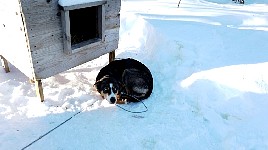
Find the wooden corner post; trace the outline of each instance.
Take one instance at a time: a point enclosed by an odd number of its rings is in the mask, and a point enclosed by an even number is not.
[[[8,67],[8,62],[1,54],[0,57],[2,65],[3,66],[6,73],[10,72],[9,65]]]
[[[37,97],[42,101],[40,102],[44,102],[44,97],[42,84],[41,80],[35,80],[35,85],[36,93]]]
[[[109,62],[114,61],[115,57],[115,50],[111,52],[109,52]]]

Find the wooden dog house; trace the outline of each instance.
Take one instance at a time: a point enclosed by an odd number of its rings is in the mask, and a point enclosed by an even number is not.
[[[8,61],[33,81],[35,81],[36,87],[36,93],[43,102],[44,98],[41,80],[49,77],[84,63],[94,59],[109,52],[110,61],[114,59],[114,51],[118,48],[120,20],[120,12],[121,0],[0,0],[0,57],[2,60],[2,64],[7,72],[9,72]]]

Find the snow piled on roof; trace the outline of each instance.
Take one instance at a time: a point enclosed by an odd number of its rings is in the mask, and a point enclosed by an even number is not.
[[[64,6],[71,6],[76,5],[89,3],[94,2],[103,1],[101,0],[60,0],[58,1],[59,5]]]

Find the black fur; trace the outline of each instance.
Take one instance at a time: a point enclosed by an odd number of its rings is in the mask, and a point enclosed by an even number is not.
[[[134,96],[136,98],[140,100],[148,98],[151,94],[153,89],[153,78],[150,71],[145,65],[138,61],[130,58],[126,59],[116,60],[111,62],[106,66],[102,68],[96,78],[96,81],[95,86],[97,89],[99,93],[103,92],[104,87],[108,87],[110,82],[111,83],[112,83],[118,87],[118,92],[120,96],[119,99],[123,99],[125,98],[121,96],[121,93],[125,93],[128,95]],[[127,99],[127,101],[136,102],[136,100],[131,99]],[[143,90],[146,89],[148,90]]]
[[[236,3],[244,4],[245,3],[244,0],[231,0],[234,1]]]

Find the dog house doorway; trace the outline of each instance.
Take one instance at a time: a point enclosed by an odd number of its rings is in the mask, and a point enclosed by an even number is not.
[[[70,20],[70,27],[71,43],[72,49],[75,49],[76,47],[80,47],[88,44],[96,42],[101,40],[102,31],[101,24],[101,20],[102,20],[101,16],[99,12],[100,6],[96,6],[92,7],[84,8],[81,9],[73,10],[69,12]]]
[[[87,3],[86,5],[80,6],[62,7],[62,19],[64,34],[64,52],[68,54],[71,54],[81,50],[86,49],[89,47],[94,46],[98,44],[104,40],[103,36],[104,28],[103,29],[105,17],[104,10],[104,1],[99,1],[103,3]]]

